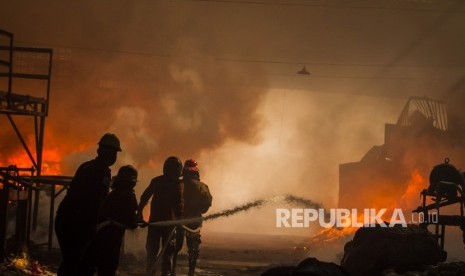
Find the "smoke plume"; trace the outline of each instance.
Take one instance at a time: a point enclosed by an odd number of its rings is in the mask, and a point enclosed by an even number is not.
[[[138,195],[145,188],[151,178],[160,173],[165,157],[176,155],[184,159],[195,158],[199,161],[202,180],[208,184],[213,195],[212,213],[246,202],[279,194],[290,194],[313,199],[328,208],[338,205],[338,164],[359,161],[372,146],[384,144],[384,123],[395,123],[408,97],[414,95],[442,98],[450,104],[450,127],[462,138],[464,129],[463,98],[463,12],[450,12],[456,1],[356,1],[349,6],[336,1],[274,1],[279,3],[242,3],[247,1],[127,1],[98,2],[87,0],[71,3],[50,0],[47,4],[20,0],[3,3],[0,12],[0,28],[14,33],[16,45],[54,48],[54,56],[49,114],[46,125],[44,163],[51,173],[72,175],[80,163],[94,157],[98,139],[106,132],[113,132],[120,138],[123,150],[113,171],[130,162],[139,169]],[[273,227],[274,217],[273,208],[249,211],[247,216],[232,216],[226,225],[219,220],[205,225],[206,230],[249,231],[244,225],[253,225],[253,231],[282,233]],[[5,118],[0,118],[0,157],[5,165],[14,162],[29,167],[31,162],[23,162],[21,147]],[[17,119],[28,144],[33,144],[32,124],[28,118]],[[410,170],[419,161],[426,168],[441,161],[434,158],[417,158],[413,155],[405,162]],[[17,81],[15,93],[27,93],[32,84]],[[312,75],[303,77],[294,75],[305,64]],[[460,169],[465,166],[462,160],[451,159]]]

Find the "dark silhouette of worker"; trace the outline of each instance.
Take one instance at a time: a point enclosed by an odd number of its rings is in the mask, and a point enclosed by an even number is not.
[[[183,169],[184,195],[184,219],[194,218],[198,218],[202,217],[202,214],[206,213],[212,204],[212,198],[208,186],[204,183],[200,181],[200,174],[197,161],[190,159],[185,162]],[[199,248],[201,241],[200,230],[202,225],[201,221],[186,225],[177,232],[176,243],[177,241],[177,253],[182,247],[183,241],[185,235],[188,252],[189,269],[188,274],[190,276],[194,275],[197,261],[199,257]]]
[[[139,207],[139,217],[150,198],[152,197],[149,222],[171,221],[182,218],[183,206],[183,183],[181,179],[182,169],[182,162],[178,157],[172,156],[164,161],[163,170],[163,175],[154,178],[141,196]],[[146,244],[147,258],[147,275],[154,275],[159,258],[162,258],[162,275],[175,275],[172,263],[173,256],[175,252],[175,241],[174,226],[149,226],[148,231]],[[160,249],[160,240],[162,247]]]
[[[100,222],[96,229],[96,233],[84,256],[83,260],[79,267],[78,275],[85,275],[92,276],[97,270],[98,276],[110,276],[115,275],[119,262],[121,250],[124,234],[126,229],[134,229],[137,227],[138,219],[137,213],[138,209],[137,201],[134,190],[137,180],[138,174],[136,169],[132,165],[127,165],[120,168],[117,175],[113,181],[112,190],[106,197],[103,202],[100,212]]]
[[[58,207],[55,223],[55,228],[56,234],[62,255],[62,261],[58,271],[58,275],[77,275],[77,269],[92,238],[95,232],[95,228],[99,220],[99,211],[102,203],[109,190],[111,175],[110,167],[116,162],[117,156],[117,152],[121,151],[120,141],[114,134],[108,133],[103,135],[98,143],[97,157],[80,165],[75,174],[69,186],[67,193]]]

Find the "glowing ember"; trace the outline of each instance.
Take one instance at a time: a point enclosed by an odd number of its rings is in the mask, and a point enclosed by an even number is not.
[[[30,261],[28,259],[26,254],[24,253],[19,257],[14,258],[11,262],[11,266],[16,269],[23,270],[27,270],[31,265]]]
[[[15,272],[14,276],[19,274],[16,273],[22,273],[19,275],[47,276],[53,276],[57,274],[49,272],[46,267],[40,265],[38,261],[34,261],[28,258],[27,253],[23,253],[19,256],[13,257],[10,261],[6,266],[0,266],[0,273],[2,275],[8,271]]]
[[[310,243],[313,244],[318,243],[322,243],[320,242],[326,243],[334,241],[341,239],[347,238],[353,235],[358,229],[359,228],[353,227],[337,228],[333,227],[331,228],[327,228],[323,229],[316,234],[310,239]]]

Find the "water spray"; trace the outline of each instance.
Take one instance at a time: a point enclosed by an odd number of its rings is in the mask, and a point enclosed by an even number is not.
[[[228,217],[235,214],[247,211],[251,209],[258,208],[266,204],[272,203],[285,202],[291,204],[301,205],[306,208],[311,208],[318,209],[322,208],[321,204],[313,202],[313,201],[292,195],[288,194],[277,196],[271,198],[255,200],[235,207],[230,209],[228,209],[202,217],[188,219],[174,220],[169,221],[153,222],[139,225],[142,226],[169,226],[182,225],[202,222],[212,220],[223,217]]]

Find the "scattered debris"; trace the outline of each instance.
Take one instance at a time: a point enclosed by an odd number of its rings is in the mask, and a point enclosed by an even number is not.
[[[260,275],[265,276],[290,276],[304,275],[327,276],[349,276],[341,267],[334,263],[321,261],[315,258],[307,258],[301,262],[296,266],[282,266],[269,269]]]
[[[376,275],[385,270],[391,268],[404,271],[414,270],[426,265],[435,265],[439,262],[445,261],[447,254],[440,247],[435,236],[425,229],[415,225],[410,225],[406,228],[399,225],[391,228],[375,227],[377,228],[360,228],[355,234],[353,240],[347,243],[344,248],[344,255],[340,265],[351,275]]]
[[[19,256],[12,256],[6,260],[6,262],[0,264],[0,275],[22,275],[43,276],[55,276],[56,274],[49,271],[47,267],[42,265],[37,261],[29,258],[26,253],[22,252]]]

